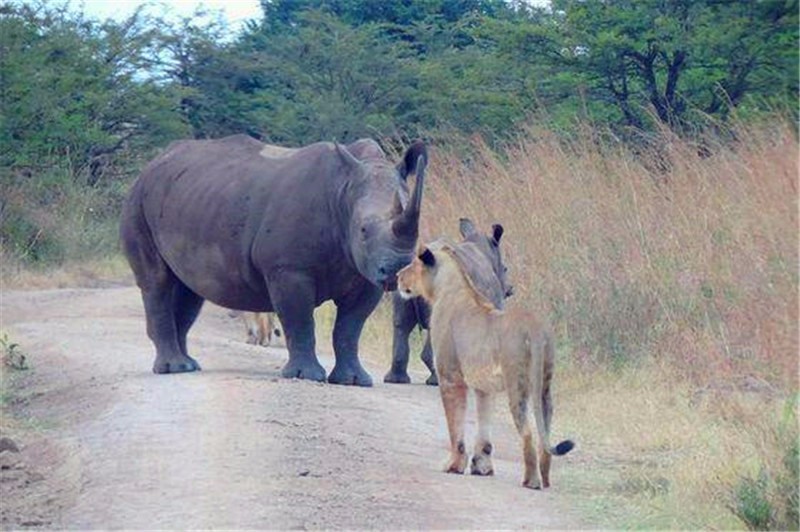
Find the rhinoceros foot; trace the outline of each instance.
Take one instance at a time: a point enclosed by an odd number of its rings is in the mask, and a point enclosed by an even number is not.
[[[372,378],[361,366],[357,361],[347,363],[341,363],[337,362],[328,378],[328,382],[333,384],[354,385],[369,387],[373,386]]]
[[[321,382],[326,381],[326,373],[324,368],[315,360],[292,360],[291,358],[281,370],[281,376],[285,378],[294,378],[310,380]]]
[[[383,379],[383,383],[410,384],[411,380],[407,372],[403,371],[397,371],[391,370],[387,372]]]
[[[153,372],[157,374],[163,374],[199,371],[201,368],[198,362],[192,358],[184,355],[171,358],[163,357],[157,357],[153,366]]]

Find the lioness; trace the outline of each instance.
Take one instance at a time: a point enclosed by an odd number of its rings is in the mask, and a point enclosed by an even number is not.
[[[246,342],[254,345],[269,346],[285,346],[285,339],[283,335],[281,324],[275,313],[266,312],[230,311],[229,314],[231,318],[240,318],[245,326],[247,337]]]
[[[463,474],[467,464],[467,456],[464,443],[464,425],[468,388],[475,390],[478,419],[478,433],[471,464],[471,473],[475,475],[493,475],[491,435],[492,395],[506,388],[513,420],[522,438],[525,469],[523,486],[534,489],[549,486],[550,456],[567,454],[573,447],[574,443],[568,439],[551,448],[549,432],[553,409],[550,388],[553,371],[553,340],[549,331],[530,313],[519,309],[499,310],[476,289],[469,273],[492,267],[489,263],[481,264],[482,256],[461,256],[452,241],[440,240],[427,246],[412,262],[398,273],[398,289],[403,298],[422,296],[432,304],[431,335],[436,367],[451,443],[450,457],[445,468],[446,472]],[[531,401],[538,434],[538,462],[534,448],[528,408]]]

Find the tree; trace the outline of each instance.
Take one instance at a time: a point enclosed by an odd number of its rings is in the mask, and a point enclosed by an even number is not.
[[[296,25],[289,31],[278,34],[263,26],[254,27],[238,42],[236,54],[252,58],[260,74],[254,78],[249,99],[251,107],[247,114],[249,120],[259,128],[258,136],[277,143],[301,144],[322,139],[345,141],[361,136],[391,134],[398,125],[413,122],[416,76],[414,52],[406,42],[387,36],[380,25],[368,24],[355,28],[322,11],[308,11],[298,15]]]
[[[74,176],[86,176],[90,184],[96,184],[123,153],[158,144],[182,133],[180,118],[172,113],[170,89],[138,76],[146,66],[152,32],[139,11],[123,22],[89,20],[66,9],[24,5],[19,7],[6,6],[0,17],[0,74],[2,89],[0,113],[0,144],[4,147],[0,160],[3,167],[46,167],[52,165],[69,166]]]
[[[494,41],[497,57],[514,67],[517,79],[527,80],[528,94],[520,94],[520,98],[529,100],[531,108],[538,106],[555,115],[577,115],[585,108],[596,122],[618,124],[645,130],[654,119],[679,131],[708,115],[724,117],[731,109],[763,102],[794,107],[798,96],[797,75],[797,0],[767,0],[759,2],[736,0],[552,0],[552,11],[522,9],[513,17],[488,20],[483,31],[487,39]]]

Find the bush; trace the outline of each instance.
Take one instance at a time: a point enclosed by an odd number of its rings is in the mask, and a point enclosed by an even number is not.
[[[92,187],[76,182],[70,171],[55,169],[28,178],[16,180],[5,187],[5,195],[0,204],[0,244],[4,257],[23,266],[42,268],[61,264],[70,261],[85,261],[115,254],[118,249],[118,219],[127,186],[124,182],[113,182]]]
[[[761,447],[765,450],[757,476],[749,475],[742,476],[733,488],[733,497],[729,508],[750,530],[800,530],[800,517],[798,513],[800,502],[800,445],[798,438],[796,405],[794,399],[786,402],[783,418],[778,429],[761,435],[765,444]]]
[[[748,477],[742,478],[735,491],[734,504],[732,508],[733,513],[743,521],[750,530],[767,530],[772,528],[774,510],[767,499],[768,479],[763,469],[756,479]]]

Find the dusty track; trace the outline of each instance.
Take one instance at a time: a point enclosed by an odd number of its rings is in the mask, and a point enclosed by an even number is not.
[[[377,384],[372,390],[279,379],[279,372],[286,352],[245,345],[241,328],[221,309],[208,305],[190,335],[189,348],[204,368],[201,373],[157,376],[149,372],[154,352],[145,334],[142,305],[135,287],[101,289],[3,292],[0,303],[1,326],[25,351],[33,368],[25,374],[14,411],[26,421],[14,434],[22,450],[18,453],[0,452],[0,501],[3,527],[177,529],[216,528],[232,529],[344,528],[373,529],[467,528],[472,529],[579,528],[562,495],[569,487],[559,483],[559,471],[571,457],[554,460],[553,489],[540,493],[519,487],[522,470],[517,441],[503,413],[496,429],[496,476],[492,478],[446,475],[438,471],[446,455],[446,434],[437,389],[420,385],[402,386]],[[366,365],[377,383],[386,368]],[[333,360],[323,358],[322,362],[329,371]]]

